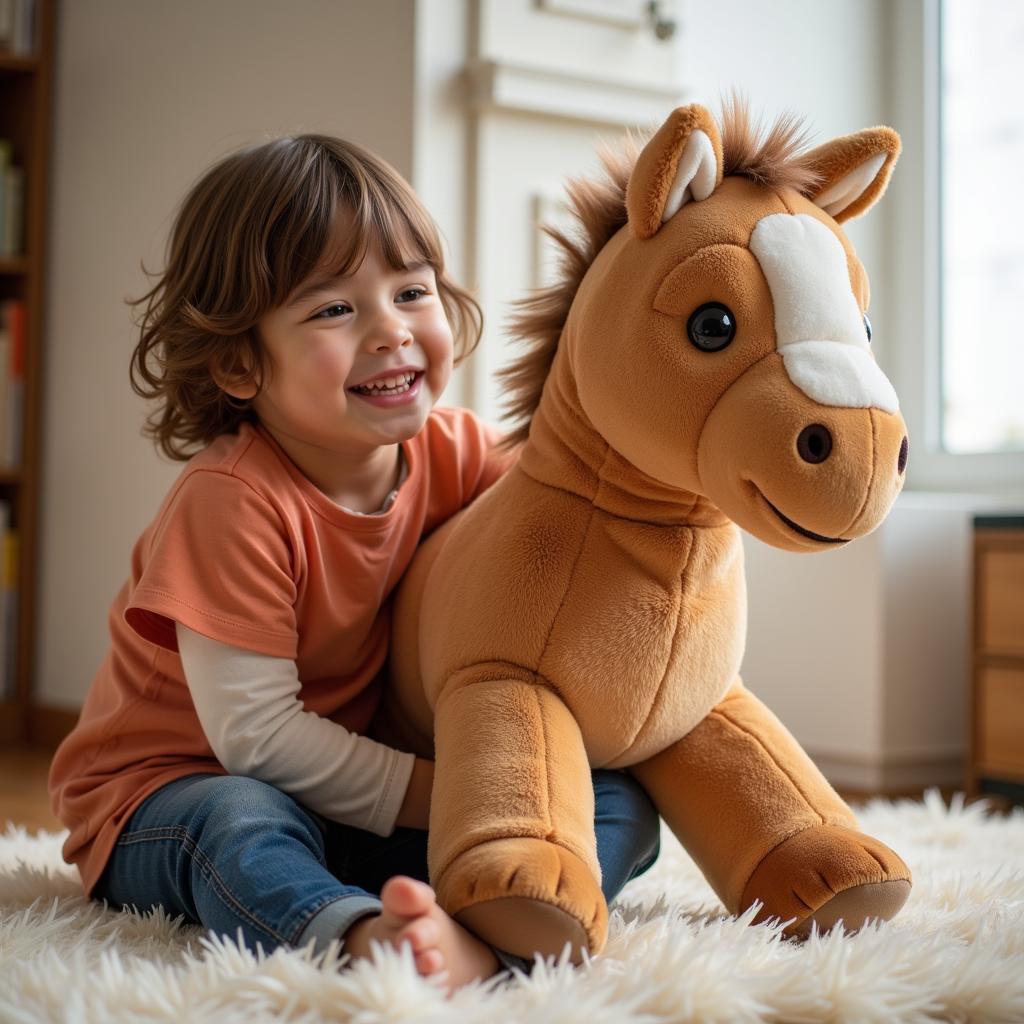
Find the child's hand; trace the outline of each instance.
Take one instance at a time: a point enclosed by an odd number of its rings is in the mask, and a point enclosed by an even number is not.
[[[430,802],[434,773],[434,762],[417,757],[404,799],[396,819],[396,826],[427,829],[429,825]]]

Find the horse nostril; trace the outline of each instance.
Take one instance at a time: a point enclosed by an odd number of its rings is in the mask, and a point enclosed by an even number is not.
[[[832,436],[826,427],[820,424],[813,424],[803,429],[797,438],[797,449],[800,456],[806,463],[817,464],[826,460],[831,452],[832,448]]]
[[[906,467],[908,459],[908,438],[905,436],[902,441],[899,452],[898,459],[898,474],[902,475]]]

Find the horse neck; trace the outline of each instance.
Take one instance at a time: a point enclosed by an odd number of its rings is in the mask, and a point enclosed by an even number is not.
[[[560,348],[556,355],[519,461],[520,468],[539,483],[573,493],[609,514],[625,519],[665,526],[718,526],[729,522],[728,518],[702,495],[666,485],[643,473],[618,453],[590,423],[580,404],[566,351]]]

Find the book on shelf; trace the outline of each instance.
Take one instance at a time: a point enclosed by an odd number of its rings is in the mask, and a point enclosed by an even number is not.
[[[0,138],[0,258],[13,258],[23,254],[24,204],[24,170],[13,163],[13,150],[9,140]]]
[[[27,57],[34,56],[38,50],[36,46],[38,13],[37,0],[0,0],[0,54],[6,53],[17,56]]]
[[[20,470],[23,431],[25,346],[26,342],[26,303],[19,298],[0,301],[0,470]]]
[[[17,690],[16,667],[17,581],[18,537],[16,531],[12,528],[11,507],[8,501],[0,499],[0,674],[0,692],[4,699],[14,699]]]

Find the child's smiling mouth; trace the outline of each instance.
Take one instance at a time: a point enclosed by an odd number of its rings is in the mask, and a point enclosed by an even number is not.
[[[346,389],[374,406],[389,407],[405,404],[414,400],[418,395],[422,385],[423,371],[408,370],[376,379],[372,383],[354,386]]]

